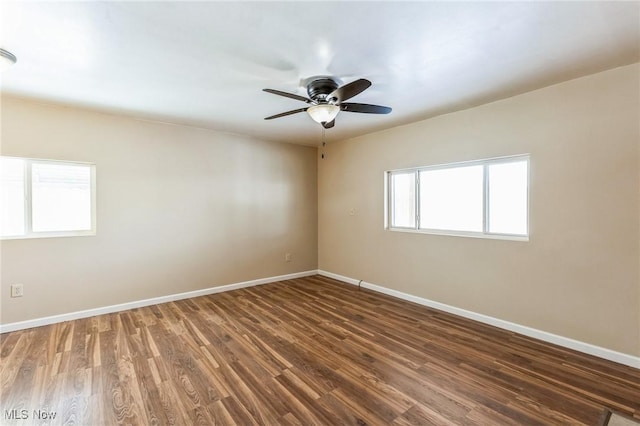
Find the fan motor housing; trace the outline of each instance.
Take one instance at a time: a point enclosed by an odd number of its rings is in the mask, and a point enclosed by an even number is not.
[[[319,78],[310,82],[307,86],[307,91],[309,98],[317,102],[325,102],[327,101],[326,97],[335,90],[339,87],[337,82],[330,78]]]

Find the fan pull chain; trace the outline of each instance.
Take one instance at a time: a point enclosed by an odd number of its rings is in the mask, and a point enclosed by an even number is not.
[[[326,128],[322,127],[322,145],[321,158],[324,159],[325,157],[325,148],[326,144],[325,137],[325,129]]]

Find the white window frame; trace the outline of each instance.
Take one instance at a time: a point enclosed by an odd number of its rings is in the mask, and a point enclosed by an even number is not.
[[[391,231],[453,236],[521,241],[529,241],[530,203],[530,154],[519,155],[435,165],[413,168],[390,170],[384,172],[384,197],[385,201],[384,212],[384,229]],[[420,171],[428,171],[473,166],[483,165],[483,232],[433,229],[420,229]],[[488,220],[489,216],[489,190],[488,167],[497,164],[501,164],[526,161],[527,167],[527,227],[526,234],[511,234],[490,232]],[[393,227],[392,211],[393,203],[392,174],[413,173],[415,177],[415,227]]]
[[[25,233],[20,235],[4,236],[0,236],[1,240],[29,239],[36,238],[66,237],[83,236],[93,236],[97,234],[96,207],[96,166],[92,163],[31,158],[7,156],[0,156],[3,158],[20,160],[24,161],[24,172],[23,176],[25,192],[24,197],[24,213]],[[54,231],[41,231],[37,232],[33,231],[32,222],[32,164],[51,164],[60,165],[87,166],[90,168],[91,206],[91,226],[89,230]]]

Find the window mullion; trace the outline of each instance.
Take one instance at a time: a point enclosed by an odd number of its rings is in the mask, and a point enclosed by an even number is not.
[[[392,173],[388,171],[387,176],[387,203],[388,225],[389,228],[393,227],[395,222],[393,205],[394,207],[394,189],[392,183]]]
[[[25,219],[25,235],[28,236],[33,233],[32,222],[32,162],[29,160],[25,160],[24,164],[25,170],[24,169],[25,207],[25,213],[24,211]]]
[[[420,181],[419,177],[420,175],[418,170],[416,170],[415,173],[415,228],[416,230],[420,229]]]
[[[489,165],[485,164],[483,166],[483,233],[489,233],[489,196],[490,198],[489,189],[489,175],[488,171]]]

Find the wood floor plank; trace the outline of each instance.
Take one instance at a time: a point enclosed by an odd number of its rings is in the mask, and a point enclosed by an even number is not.
[[[640,371],[510,332],[319,276],[312,276],[20,331],[0,335],[0,424],[179,425],[456,425],[595,425],[606,407],[640,420]],[[34,409],[57,415],[45,421],[34,419]],[[28,420],[13,418],[26,409]]]
[[[400,417],[394,420],[393,425],[418,425],[435,424],[445,426],[455,426],[459,424],[437,411],[427,406],[421,404],[417,404],[409,409]]]
[[[207,406],[212,425],[228,425],[233,426],[237,425],[230,413],[227,410],[221,400],[217,400]]]

